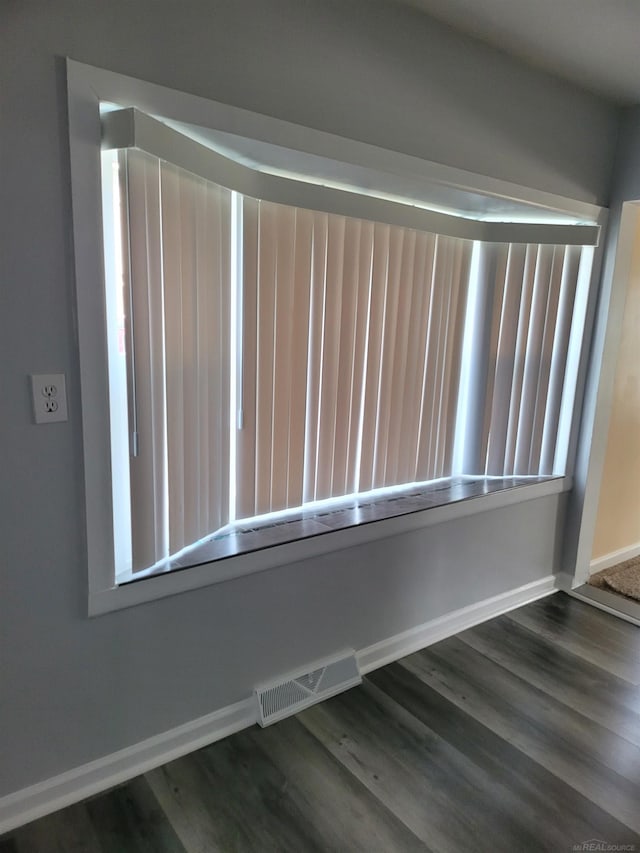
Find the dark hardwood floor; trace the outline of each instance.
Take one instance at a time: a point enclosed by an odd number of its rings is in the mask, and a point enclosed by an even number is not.
[[[570,851],[590,848],[584,842],[604,842],[610,849],[640,850],[640,629],[561,593],[485,623],[368,675],[363,685],[266,729],[252,728],[170,763],[109,792],[35,822],[0,840],[0,853],[195,853],[243,851],[290,853],[329,851],[388,853],[395,851]]]

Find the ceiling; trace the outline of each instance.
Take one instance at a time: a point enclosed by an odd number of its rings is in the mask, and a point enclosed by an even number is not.
[[[640,2],[636,0],[399,0],[407,5],[417,8],[463,32],[618,103],[625,104],[640,103]]]

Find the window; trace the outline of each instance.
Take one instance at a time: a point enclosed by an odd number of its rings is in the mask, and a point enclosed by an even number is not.
[[[145,570],[206,536],[229,522],[231,237],[232,193],[142,152],[133,149],[116,157],[105,155],[105,220],[111,215],[106,234],[117,262],[107,277],[107,305],[114,305],[110,314],[117,317],[108,337],[111,369],[112,451],[116,549],[122,569]]]
[[[560,477],[566,469],[596,227],[585,226],[480,222],[439,214],[399,201],[263,173],[229,159],[132,109],[106,115],[103,161],[103,208],[115,555],[118,576],[166,567],[182,553],[195,562],[199,545],[240,520],[397,487],[460,478]]]

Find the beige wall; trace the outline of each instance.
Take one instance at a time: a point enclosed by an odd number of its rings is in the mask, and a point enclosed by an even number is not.
[[[620,332],[620,347],[615,377],[614,396],[599,503],[593,552],[594,559],[622,549],[630,548],[640,543],[640,212],[636,220],[635,238],[628,281],[625,307]]]

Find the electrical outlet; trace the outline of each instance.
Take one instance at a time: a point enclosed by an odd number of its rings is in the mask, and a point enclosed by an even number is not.
[[[35,423],[46,423],[59,422],[68,420],[65,378],[64,374],[40,374],[31,376],[31,381]]]

